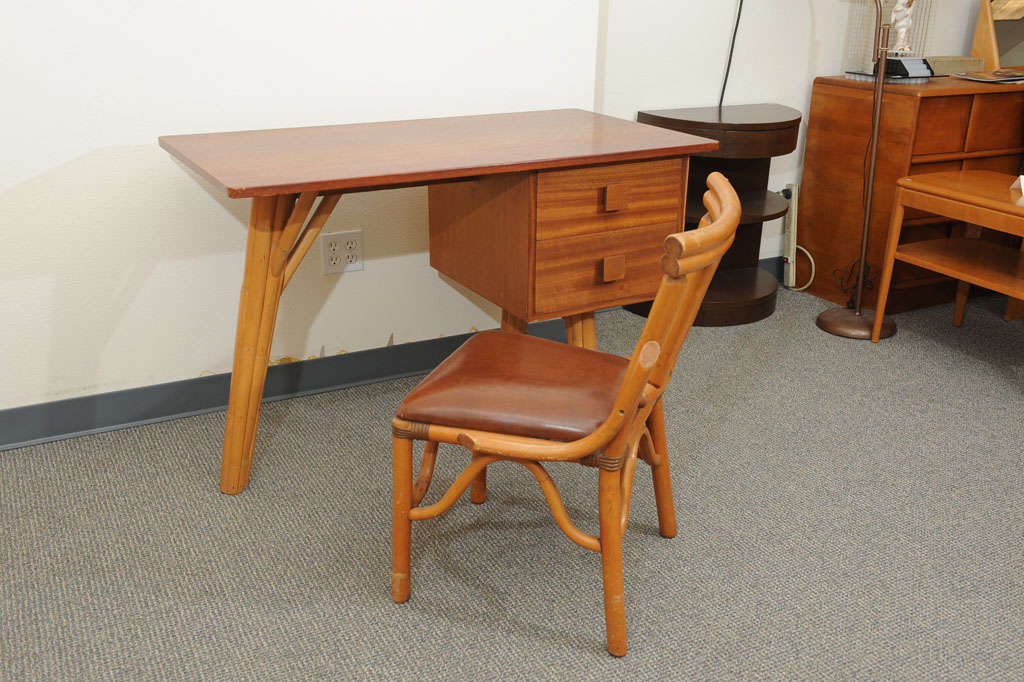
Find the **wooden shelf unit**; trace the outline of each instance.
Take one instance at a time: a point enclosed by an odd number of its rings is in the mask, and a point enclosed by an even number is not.
[[[954,279],[964,281],[1016,298],[1024,298],[1024,253],[1005,246],[977,239],[951,238],[918,242],[901,245],[896,252],[896,260],[913,264],[945,275]]]
[[[1024,84],[985,84],[948,77],[917,85],[886,85],[867,259],[871,279],[880,273],[885,241],[897,182],[903,176],[955,170],[989,170],[1004,173],[1018,173],[1024,153]],[[846,304],[851,294],[838,286],[832,272],[847,270],[858,257],[863,216],[862,202],[865,159],[871,126],[872,84],[836,77],[820,77],[814,81],[808,127],[799,209],[798,240],[816,260],[817,274],[809,292],[838,304]],[[952,280],[936,281],[935,273],[898,262],[887,310],[895,312],[952,300],[956,288]],[[902,243],[957,237],[957,230],[950,220],[912,209],[907,211]],[[982,237],[1014,249],[1015,238],[986,231]],[[867,288],[863,305],[873,309],[878,290]],[[798,262],[798,282],[809,276],[809,265],[801,258]]]
[[[775,309],[778,281],[758,267],[763,223],[782,216],[788,211],[789,203],[777,193],[767,190],[771,158],[791,153],[796,148],[801,118],[800,111],[777,104],[748,104],[638,112],[637,120],[643,123],[719,140],[719,149],[694,155],[690,158],[690,176],[685,221],[690,228],[696,226],[705,210],[701,203],[704,179],[710,172],[720,172],[730,179],[740,196],[744,211],[733,245],[723,258],[695,321],[695,326],[721,326],[751,323],[771,315]],[[636,306],[629,309],[645,315],[646,306]]]

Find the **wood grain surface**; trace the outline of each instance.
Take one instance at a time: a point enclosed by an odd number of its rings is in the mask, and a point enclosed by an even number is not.
[[[158,138],[161,146],[195,171],[225,189],[230,197],[248,197],[331,189],[363,190],[422,184],[454,178],[630,160],[681,156],[716,149],[715,141],[576,109],[556,110],[373,123],[169,136]]]
[[[674,225],[666,233],[681,230],[681,214],[683,159],[676,158],[655,161],[620,164],[539,173],[537,191],[537,238],[542,240],[656,224]],[[613,211],[607,210],[605,202],[606,189],[617,186],[626,199]]]

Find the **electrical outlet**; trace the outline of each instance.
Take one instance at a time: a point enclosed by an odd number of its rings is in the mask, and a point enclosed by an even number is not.
[[[320,238],[322,253],[322,271],[324,275],[338,273],[363,270],[362,231],[357,229],[348,231],[322,234]]]

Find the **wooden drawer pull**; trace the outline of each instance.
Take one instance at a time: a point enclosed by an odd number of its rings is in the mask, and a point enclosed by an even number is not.
[[[605,257],[603,261],[603,282],[608,283],[623,279],[626,271],[626,255],[616,255]]]
[[[622,210],[628,208],[628,198],[627,185],[624,183],[607,184],[604,189],[604,210],[608,212]]]

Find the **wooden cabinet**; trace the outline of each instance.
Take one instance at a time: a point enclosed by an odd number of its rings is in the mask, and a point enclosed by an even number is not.
[[[687,158],[674,158],[590,166],[567,169],[497,175],[467,181],[433,185],[429,189],[430,261],[432,266],[525,322],[570,315],[652,299],[661,278],[660,260],[666,235],[681,231],[688,163]]]
[[[869,282],[877,283],[897,180],[905,175],[966,169],[1017,173],[1024,153],[1024,84],[997,85],[974,83],[953,78],[937,78],[924,85],[887,85],[885,89],[868,250]],[[816,262],[817,274],[809,292],[839,304],[846,304],[856,282],[847,276],[859,255],[866,155],[871,126],[872,84],[834,76],[815,79],[809,117],[799,209],[798,242],[810,251]],[[906,263],[897,263],[887,308],[891,313],[953,299],[955,285],[948,279]],[[963,227],[920,211],[908,210],[902,237],[904,243],[951,236]],[[865,289],[864,306],[873,309],[878,291],[873,285]],[[810,267],[801,256],[798,263],[798,281],[805,281]],[[985,237],[1004,241],[1007,236],[994,234]]]

